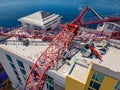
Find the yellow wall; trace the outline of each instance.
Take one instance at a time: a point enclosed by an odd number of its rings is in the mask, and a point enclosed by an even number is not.
[[[90,68],[88,78],[87,76],[86,86],[85,84],[85,89],[83,90],[88,90],[89,84],[90,86],[90,80],[91,82],[92,76],[94,71]]]
[[[91,69],[92,67],[92,63],[89,68],[88,76],[86,80],[85,84],[82,83],[76,79],[75,80],[72,76],[68,75],[66,77],[66,81],[65,90],[88,90],[89,85],[92,78],[93,72],[95,72]]]
[[[77,80],[73,78],[69,75],[66,76],[66,81],[65,90],[84,90],[84,86],[85,88],[84,84]]]
[[[106,75],[101,85],[100,90],[113,90],[115,85],[117,82],[117,80],[107,76]]]
[[[118,80],[115,79],[111,77],[107,76],[106,75],[102,83],[101,84],[100,90],[114,90],[114,87]],[[92,76],[94,72],[91,68],[89,75],[88,74],[88,78],[86,82],[85,89],[83,90],[88,90],[89,84],[90,86],[90,81],[92,80]]]
[[[92,70],[92,65],[89,69],[88,76],[86,80],[85,84],[82,83],[76,79],[72,78],[72,76],[68,75],[66,77],[66,83],[65,90],[88,90],[89,84],[90,86],[90,81],[92,80],[92,76],[94,72],[94,70]],[[101,82],[101,86],[99,90],[114,90],[114,87],[118,80],[115,79],[111,77],[107,76],[106,75],[102,83]]]

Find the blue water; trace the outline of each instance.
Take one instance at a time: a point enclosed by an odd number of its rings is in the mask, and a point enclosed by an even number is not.
[[[120,0],[0,0],[0,26],[7,27],[15,27],[21,25],[19,24],[21,23],[16,20],[18,19],[29,14],[39,11],[39,10],[51,12],[59,14],[64,17],[62,19],[63,21],[64,22],[69,22],[73,20],[81,11],[81,9],[82,9],[87,5],[93,8],[101,15],[120,15]],[[90,15],[87,16],[91,17]]]

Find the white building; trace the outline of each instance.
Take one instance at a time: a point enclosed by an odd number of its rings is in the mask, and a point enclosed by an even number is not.
[[[47,73],[45,88],[44,90],[91,90],[91,88],[95,89],[96,90],[114,90],[115,87],[118,82],[119,85],[120,75],[120,61],[119,56],[120,50],[113,47],[110,47],[108,51],[106,51],[106,54],[101,57],[103,57],[102,60],[104,61],[101,61],[95,57],[91,58],[89,58],[83,57],[82,52],[81,54],[78,50],[77,54],[69,60],[63,63],[62,60],[63,59],[59,60],[59,63],[54,66],[58,66],[58,68],[57,69],[53,68],[47,71],[46,75]],[[30,70],[34,63],[43,51],[48,47],[49,43],[47,42],[42,42],[42,40],[40,39],[30,39],[30,44],[31,45],[27,46],[21,44],[23,43],[17,40],[16,42],[9,42],[11,40],[14,41],[17,39],[13,37],[6,40],[9,41],[6,43],[0,43],[0,61],[8,75],[13,84],[14,87],[20,89],[18,90],[23,90],[25,83],[26,77],[29,74]],[[98,75],[96,80],[92,79],[96,72],[101,74],[103,75],[102,82],[96,81],[102,78]],[[95,87],[90,84],[92,82],[97,83],[93,85],[98,85],[99,83],[99,87]],[[73,48],[71,51],[68,51],[68,55],[69,53],[74,53],[74,52],[76,48]],[[77,44],[74,44],[74,46],[81,47],[79,42],[77,46]],[[108,82],[113,84],[109,84],[113,87],[108,88],[110,87],[106,86],[108,85]],[[101,44],[106,42],[100,42],[101,46],[103,46],[103,44]],[[99,49],[100,47],[96,48]]]
[[[110,22],[106,22],[105,24],[104,22],[102,26],[98,25],[97,30],[101,30],[109,32],[116,31],[120,31],[120,22],[114,22],[116,23]]]
[[[61,21],[61,16],[57,14],[50,13],[48,12],[41,11],[34,13],[30,15],[23,17],[17,20],[21,22],[23,26],[28,28],[35,29],[46,29],[44,30],[51,29],[55,29]]]
[[[7,38],[8,42],[5,44],[0,44],[0,61],[8,75],[10,79],[11,80],[14,87],[14,88],[18,88],[19,90],[23,90],[24,88],[26,77],[29,74],[30,70],[34,63],[40,55],[47,47],[49,43],[47,42],[42,42],[42,40],[40,39],[32,39],[29,41],[34,41],[34,43],[32,43],[32,45],[27,46],[27,47],[21,44],[23,43],[19,42],[10,43],[9,40],[15,40],[17,39],[13,37],[8,39]],[[57,71],[61,73],[58,73],[54,72],[56,70],[53,70],[53,73],[52,71],[49,71],[47,74],[50,76],[47,76],[47,80],[46,84],[48,88],[49,89],[44,89],[47,90],[64,90],[65,80],[65,76],[63,75],[64,71],[62,74],[60,69],[60,71]],[[53,80],[54,78],[54,82],[53,84]],[[36,40],[36,44],[35,42]],[[62,75],[59,75],[60,74]]]

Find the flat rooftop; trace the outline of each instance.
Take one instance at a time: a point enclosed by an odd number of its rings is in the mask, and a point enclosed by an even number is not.
[[[36,59],[37,61],[37,59],[40,55],[47,47],[49,43],[50,42],[42,42],[42,40],[40,39],[29,39],[29,40],[31,44],[27,46],[23,45],[23,43],[15,39],[17,38],[13,37],[8,39],[7,39],[5,43],[4,44],[0,44],[0,47],[5,49],[6,50],[18,55],[24,57],[28,60],[33,61],[31,62],[35,62]],[[13,42],[14,41],[16,42]]]
[[[87,58],[83,57],[81,53],[79,52],[74,56],[73,56],[69,62],[69,65],[65,63],[61,68],[56,71],[53,71],[56,73],[62,76],[63,77],[64,77],[69,74],[71,76],[79,81],[84,84],[85,84],[89,73],[89,68],[91,67],[91,63],[93,63],[107,68],[115,72],[119,72],[120,74],[120,58],[119,60],[120,54],[119,55],[120,51],[120,50],[116,48],[112,47],[111,46],[105,55],[102,55],[103,58],[102,61],[103,59],[102,63],[99,59],[95,58]],[[111,72],[107,73],[108,74]]]
[[[89,73],[89,69],[91,62],[99,65],[110,69],[111,70],[116,72],[120,72],[120,49],[115,48],[113,47],[109,47],[109,49],[106,53],[105,55],[102,55],[103,59],[102,57],[102,62],[97,58],[89,58],[83,57],[82,53],[79,51],[71,58],[72,59],[68,61],[69,63],[70,64],[66,63],[62,64],[62,62],[59,63],[59,64],[61,63],[61,67],[57,70],[50,70],[53,72],[65,78],[66,75],[68,74],[77,79],[78,80],[79,80],[83,83],[85,83],[87,79],[87,77]],[[49,43],[50,42],[42,42],[42,40],[40,39],[30,39],[30,41],[34,41],[38,42],[36,44],[34,43],[33,45],[25,46],[17,42],[15,42],[19,44],[14,44],[14,43],[12,44],[8,41],[11,40],[15,40],[17,39],[13,37],[6,40],[9,42],[6,44],[2,44],[1,42],[0,47],[9,51],[15,54],[17,54],[26,58],[28,58],[25,60],[30,60],[31,62],[35,62],[42,52],[48,47]]]
[[[89,58],[83,57],[81,53],[79,52],[71,59],[74,61],[80,63],[80,65],[75,65],[77,66],[76,69],[73,69],[70,74],[72,76],[76,78],[84,83],[85,83],[85,82],[87,78],[87,76],[89,72],[88,71],[90,70],[88,70],[90,66],[91,62],[98,65],[105,67],[115,72],[119,72],[120,74],[120,58],[119,60],[120,54],[120,50],[116,48],[112,47],[111,46],[105,55],[102,55],[103,58],[102,61],[103,59],[102,63],[99,59],[95,58]],[[77,75],[78,72],[80,77],[81,75],[80,79]],[[77,68],[77,73],[76,71]]]

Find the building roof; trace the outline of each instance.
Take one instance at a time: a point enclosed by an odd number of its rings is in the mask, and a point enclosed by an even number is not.
[[[49,43],[47,42],[42,42],[42,40],[40,39],[29,39],[29,40],[31,44],[28,46],[23,45],[23,43],[21,42],[10,42],[12,41],[16,41],[16,38],[14,37],[7,39],[5,43],[6,44],[1,44],[0,47],[17,55],[26,59],[27,60],[29,60],[31,62],[35,62],[35,61],[39,56],[47,47]],[[32,43],[33,42],[35,43]]]
[[[64,79],[67,74],[68,74],[75,78],[83,83],[85,83],[87,79],[87,75],[89,74],[89,70],[91,63],[91,62],[98,65],[105,67],[110,70],[114,71],[115,72],[119,72],[120,74],[120,58],[119,60],[120,54],[119,56],[120,52],[120,49],[115,48],[113,47],[109,47],[109,49],[106,53],[105,55],[102,55],[103,59],[102,63],[98,58],[89,58],[83,57],[83,56],[80,51],[75,54],[71,59],[70,61],[69,59],[69,65],[68,63],[62,64],[62,61],[61,64],[62,66],[57,70],[50,70],[53,72],[63,77]],[[22,57],[25,57],[27,61],[28,60],[32,62],[35,62],[42,52],[48,47],[49,43],[47,42],[43,42],[39,39],[30,39],[30,41],[36,41],[39,43],[31,45],[30,45],[26,47],[27,46],[19,45],[13,45],[14,43],[12,44],[8,42],[7,46],[6,44],[1,44],[0,47],[6,50],[18,55]],[[11,40],[15,40],[17,39],[13,37],[6,40],[9,40],[7,41]],[[115,75],[113,74],[112,74],[113,76]],[[108,74],[110,73],[109,71]]]
[[[17,20],[23,22],[30,24],[41,26],[43,26],[43,24],[55,19],[58,17],[59,17],[59,15],[47,12],[43,11],[38,11],[38,12],[31,14],[27,16],[23,17]]]
[[[42,11],[41,14],[41,15],[43,19],[53,14],[53,13],[46,12]]]

